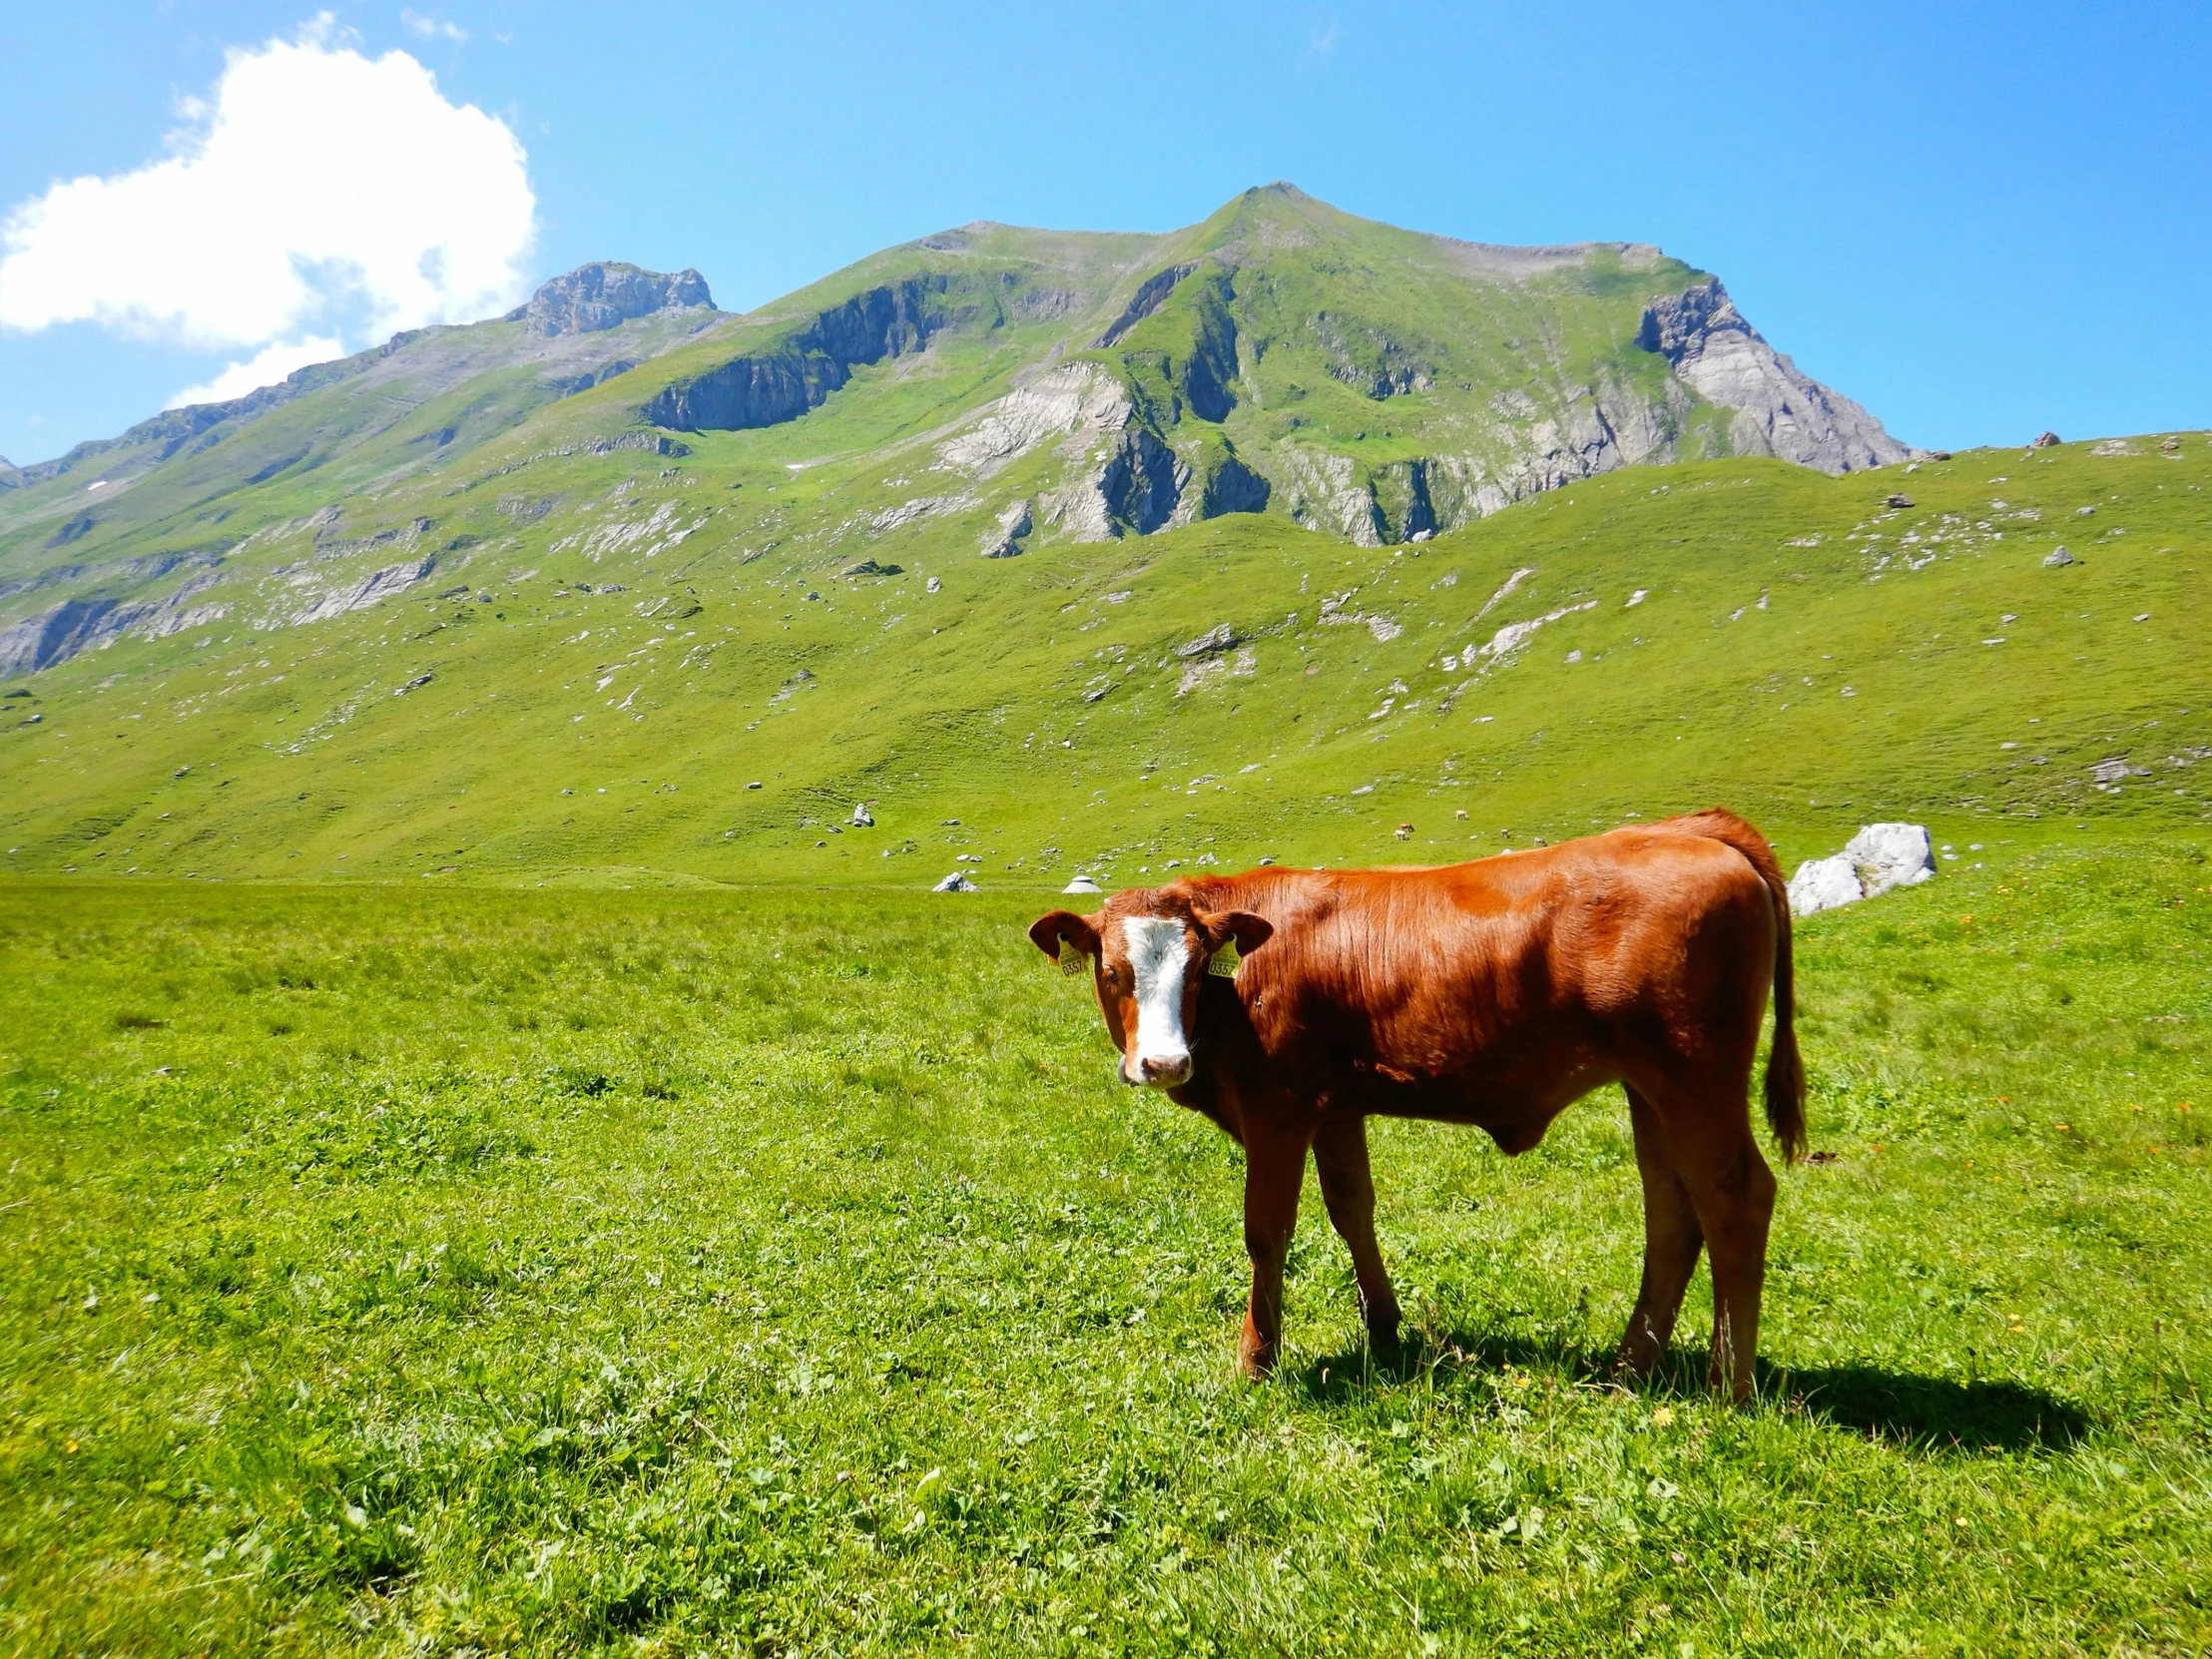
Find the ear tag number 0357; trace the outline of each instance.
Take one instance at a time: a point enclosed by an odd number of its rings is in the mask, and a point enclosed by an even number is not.
[[[1207,970],[1211,975],[1232,978],[1236,976],[1241,960],[1240,952],[1235,941],[1231,939],[1225,942],[1209,960]]]
[[[1069,976],[1075,976],[1084,972],[1088,964],[1086,955],[1077,949],[1063,936],[1060,941],[1060,947],[1057,959],[1057,966],[1062,973]]]

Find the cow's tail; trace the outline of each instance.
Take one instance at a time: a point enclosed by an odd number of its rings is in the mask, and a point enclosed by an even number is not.
[[[1777,943],[1773,982],[1775,1026],[1764,1084],[1765,1109],[1772,1133],[1787,1162],[1799,1162],[1805,1156],[1808,1134],[1805,1112],[1806,1079],[1795,1031],[1792,921],[1787,882],[1771,845],[1753,826],[1725,809],[1717,808],[1672,822],[1671,827],[1723,842],[1741,853],[1755,868],[1770,892],[1777,924]]]

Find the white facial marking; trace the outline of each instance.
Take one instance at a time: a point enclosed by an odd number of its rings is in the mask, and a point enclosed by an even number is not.
[[[1172,1085],[1187,1080],[1190,1056],[1181,1014],[1189,959],[1184,924],[1180,919],[1160,917],[1128,917],[1122,922],[1134,981],[1138,1017],[1135,1052],[1128,1064],[1136,1069],[1131,1081]],[[1146,1075],[1145,1062],[1153,1062],[1154,1075]]]

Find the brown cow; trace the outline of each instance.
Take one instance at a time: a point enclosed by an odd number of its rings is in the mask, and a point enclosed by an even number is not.
[[[1452,866],[1319,871],[1268,868],[1115,893],[1093,918],[1056,910],[1032,924],[1031,940],[1073,972],[1089,966],[1126,1083],[1151,1086],[1214,1120],[1246,1149],[1245,1237],[1254,1272],[1240,1361],[1249,1376],[1265,1375],[1279,1348],[1283,1270],[1310,1148],[1331,1218],[1351,1251],[1370,1335],[1394,1340],[1399,1310],[1377,1244],[1365,1119],[1375,1114],[1480,1125],[1508,1155],[1529,1150],[1568,1103],[1613,1081],[1626,1093],[1645,1199],[1646,1251],[1641,1291],[1615,1362],[1625,1374],[1645,1376],[1664,1353],[1702,1246],[1710,1249],[1715,1302],[1710,1375],[1740,1400],[1751,1391],[1774,1180],[1749,1127],[1748,1091],[1771,984],[1777,1022],[1764,1086],[1767,1118],[1786,1158],[1802,1156],[1804,1077],[1794,1035],[1790,915],[1783,876],[1768,842],[1744,820],[1720,810]]]

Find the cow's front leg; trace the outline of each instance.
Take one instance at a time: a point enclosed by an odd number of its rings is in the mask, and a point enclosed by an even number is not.
[[[1395,1344],[1400,1318],[1398,1305],[1374,1232],[1375,1197],[1364,1118],[1325,1124],[1316,1134],[1313,1150],[1324,1198],[1334,1227],[1346,1243],[1354,1262],[1364,1318],[1372,1345],[1387,1348]]]
[[[1240,1352],[1240,1368],[1249,1379],[1263,1379],[1273,1368],[1280,1344],[1284,1269],[1295,1228],[1308,1144],[1306,1134],[1274,1127],[1258,1128],[1246,1125],[1247,1175],[1245,1201],[1245,1239],[1252,1266],[1252,1286]]]

